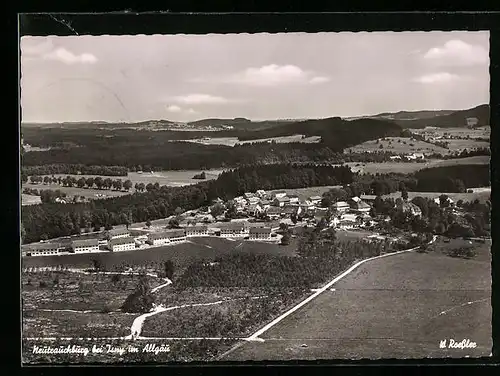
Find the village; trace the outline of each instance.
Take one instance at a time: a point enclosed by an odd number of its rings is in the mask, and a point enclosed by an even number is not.
[[[170,217],[155,223],[136,224],[126,228],[117,228],[58,239],[43,241],[22,246],[22,255],[27,257],[36,256],[50,256],[105,252],[119,252],[140,250],[182,243],[194,237],[216,237],[253,241],[281,243],[283,227],[314,227],[321,221],[328,217],[327,226],[339,230],[346,230],[375,229],[380,222],[389,221],[388,217],[370,215],[376,195],[361,195],[348,200],[334,202],[329,208],[323,205],[321,196],[312,196],[302,200],[295,194],[289,194],[285,191],[266,192],[262,189],[252,193],[248,192],[226,202],[220,199],[214,200],[211,206],[204,209],[187,211],[179,215]],[[397,200],[397,204],[401,210],[415,216],[422,216],[421,209],[409,200]],[[377,232],[365,239],[369,241],[373,238],[381,238]],[[455,203],[448,198],[451,207]],[[437,196],[434,201],[440,202]],[[171,224],[166,226],[165,222]]]

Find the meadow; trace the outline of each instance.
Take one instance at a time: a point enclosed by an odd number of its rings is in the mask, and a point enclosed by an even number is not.
[[[319,186],[315,187],[300,188],[290,189],[286,189],[272,190],[268,192],[272,193],[281,192],[286,192],[288,196],[293,195],[298,195],[299,200],[303,201],[313,196],[322,196],[322,194],[334,188],[341,188],[341,186]]]
[[[21,204],[24,205],[30,205],[39,204],[41,203],[41,199],[40,196],[35,196],[22,193],[21,196]]]
[[[232,146],[253,143],[258,143],[271,142],[273,141],[277,143],[316,143],[320,142],[321,138],[320,136],[314,136],[306,137],[302,135],[299,134],[295,135],[285,136],[279,137],[267,138],[251,140],[241,141],[236,137],[219,137],[199,139],[193,139],[181,140],[185,142],[190,142],[197,143],[205,145],[220,145],[234,147]]]
[[[453,258],[438,252],[420,253],[412,252],[371,261],[362,265],[315,299],[299,309],[260,336],[266,342],[249,342],[229,353],[222,360],[232,361],[237,360],[345,359],[378,358],[472,357],[489,356],[492,347],[491,316],[491,267],[488,247],[478,247],[479,255],[474,259],[468,260]],[[472,349],[439,348],[440,340],[451,338],[461,342],[465,337],[477,343],[477,347]]]
[[[57,184],[33,184],[29,182],[22,185],[23,188],[28,188],[40,190],[50,189],[54,191],[58,189],[65,193],[71,198],[76,195],[85,197],[87,199],[94,199],[114,197],[126,195],[135,192],[135,183],[152,184],[157,183],[161,186],[172,186],[172,187],[196,184],[203,181],[216,179],[223,170],[220,169],[216,170],[201,170],[169,171],[145,172],[141,173],[135,172],[129,172],[127,176],[119,177],[110,177],[100,176],[104,179],[109,178],[113,180],[119,179],[123,181],[128,180],[132,181],[132,187],[129,192],[104,189],[90,188],[67,187]],[[23,205],[39,203],[41,199],[31,198],[36,196],[22,195],[22,201]],[[95,175],[78,175],[56,174],[53,176],[64,178],[68,176],[74,176],[76,179],[94,177],[98,177]],[[193,175],[205,172],[206,176],[206,180],[193,179]]]
[[[387,137],[379,139],[368,141],[358,145],[349,148],[349,152],[354,153],[368,152],[387,151],[399,154],[419,152],[426,154],[438,153],[445,154],[449,153],[448,149],[443,148],[426,142],[408,138],[400,137]]]
[[[361,163],[349,162],[345,164],[350,166],[352,171],[355,172],[372,174],[381,173],[401,173],[410,174],[425,168],[441,167],[462,164],[490,164],[490,156],[475,156],[473,157],[460,158],[443,160],[426,160],[423,162],[380,162],[382,163],[375,162]]]

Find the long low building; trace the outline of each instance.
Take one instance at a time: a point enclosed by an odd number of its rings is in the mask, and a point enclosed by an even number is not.
[[[207,236],[208,234],[208,227],[203,225],[197,225],[195,226],[189,226],[185,228],[185,235],[188,237]]]
[[[107,232],[107,235],[110,240],[121,238],[127,238],[130,236],[130,232],[126,229],[112,229]]]
[[[254,227],[249,229],[249,239],[252,240],[270,240],[272,231],[271,228],[267,227]]]
[[[226,226],[221,227],[220,232],[220,236],[223,237],[244,237],[249,235],[249,227],[242,223],[233,223]]]
[[[24,256],[47,256],[56,255],[67,252],[67,248],[60,243],[39,243],[35,244],[26,245],[21,247],[23,257]]]
[[[72,241],[71,246],[73,252],[76,253],[83,253],[94,252],[99,251],[99,243],[98,239],[85,239],[83,240],[76,240]]]
[[[148,234],[147,243],[151,245],[157,246],[181,242],[186,240],[186,230],[182,229],[172,229],[174,230],[169,230],[158,232]],[[202,235],[197,235],[200,236]]]
[[[108,243],[108,247],[112,252],[116,252],[134,250],[136,247],[134,238],[130,237],[125,237],[127,238],[121,238],[111,239]]]

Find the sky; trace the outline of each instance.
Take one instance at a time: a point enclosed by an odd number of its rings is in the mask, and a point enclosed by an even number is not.
[[[489,32],[401,32],[240,34],[103,36],[53,36],[43,37],[25,36],[21,38],[21,101],[23,122],[56,122],[89,121],[128,122],[163,119],[182,122],[206,118],[224,118],[245,117],[253,120],[343,117],[366,115],[404,110],[449,109],[465,109],[489,102]]]

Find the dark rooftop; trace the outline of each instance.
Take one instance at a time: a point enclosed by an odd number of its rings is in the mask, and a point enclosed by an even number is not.
[[[109,246],[113,246],[115,245],[135,243],[135,242],[134,238],[130,237],[125,237],[127,238],[121,238],[113,239],[108,242]]]
[[[98,239],[84,239],[80,240],[76,240],[72,241],[72,246],[75,247],[79,247],[86,246],[88,247],[93,246],[97,246],[98,244]]]

